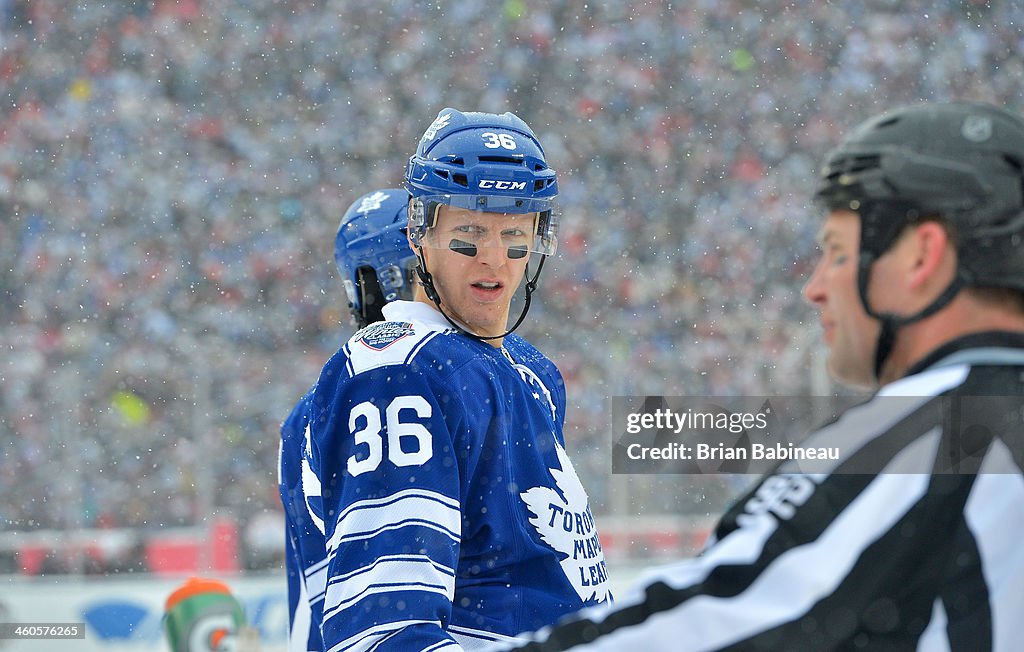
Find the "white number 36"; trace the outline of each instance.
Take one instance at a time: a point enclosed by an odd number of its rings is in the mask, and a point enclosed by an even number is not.
[[[503,133],[486,132],[481,134],[484,146],[488,148],[502,148],[510,150],[517,150],[517,144],[514,138],[511,134]]]
[[[432,411],[431,406],[422,396],[406,396],[395,397],[386,408],[383,423],[380,409],[368,400],[355,406],[349,416],[349,429],[353,434],[357,446],[365,446],[366,455],[359,459],[355,453],[347,459],[347,470],[353,477],[377,469],[383,458],[384,441],[381,432],[386,424],[387,438],[387,457],[394,465],[402,467],[423,464],[432,457],[432,437],[430,431],[419,422],[402,420],[404,410],[412,410],[419,419],[430,418]]]

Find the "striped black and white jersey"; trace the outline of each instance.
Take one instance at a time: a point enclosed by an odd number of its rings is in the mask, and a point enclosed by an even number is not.
[[[651,651],[732,650],[1020,650],[1024,645],[1024,335],[983,332],[951,342],[914,367],[911,373],[812,433],[806,441],[841,447],[840,459],[822,474],[803,473],[791,460],[764,477],[723,516],[705,550],[695,558],[651,572],[611,609],[600,607],[584,611],[556,627],[542,632],[524,650]]]

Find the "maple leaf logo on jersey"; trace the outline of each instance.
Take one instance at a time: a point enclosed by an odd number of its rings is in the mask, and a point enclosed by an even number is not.
[[[555,488],[544,486],[535,487],[519,494],[532,515],[529,521],[545,544],[564,556],[559,563],[567,578],[582,600],[587,603],[603,602],[609,598],[609,586],[605,561],[587,496],[570,461],[563,448],[556,441],[555,446],[560,469],[548,469],[555,483]]]

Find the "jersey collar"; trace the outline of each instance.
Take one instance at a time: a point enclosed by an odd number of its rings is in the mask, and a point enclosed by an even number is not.
[[[387,304],[383,307],[382,312],[386,320],[410,322],[423,326],[432,331],[445,331],[452,330],[451,326],[439,311],[423,302],[399,300]]]
[[[985,364],[1024,365],[1024,333],[1001,331],[989,331],[967,335],[948,342],[932,352],[911,367],[904,376],[909,376],[930,368],[944,367],[959,364]]]

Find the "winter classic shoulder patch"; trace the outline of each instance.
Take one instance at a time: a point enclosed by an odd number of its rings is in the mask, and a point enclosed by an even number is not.
[[[354,338],[357,343],[375,351],[382,351],[402,339],[415,334],[413,326],[410,322],[392,322],[386,321],[372,324],[356,334]]]
[[[398,321],[388,321],[375,323],[355,333],[342,349],[347,358],[346,368],[351,376],[373,369],[387,366],[408,364],[438,332],[413,323]]]

